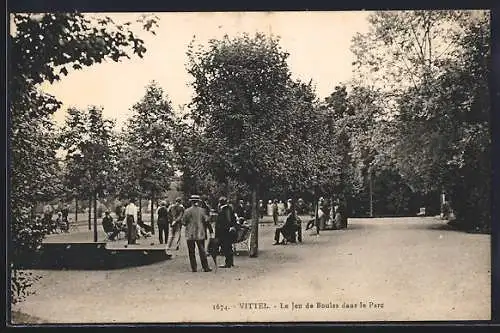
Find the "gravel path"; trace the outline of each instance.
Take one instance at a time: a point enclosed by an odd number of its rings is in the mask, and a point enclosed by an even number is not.
[[[324,231],[318,238],[304,231],[304,244],[281,246],[272,246],[273,225],[260,226],[259,258],[235,257],[235,269],[190,273],[184,241],[181,249],[171,260],[147,266],[109,271],[36,271],[44,277],[39,283],[37,293],[14,309],[53,323],[216,322],[244,322],[333,321],[490,320],[490,236],[444,230],[442,221],[431,218],[389,218],[385,219],[350,219],[349,229],[341,231]]]

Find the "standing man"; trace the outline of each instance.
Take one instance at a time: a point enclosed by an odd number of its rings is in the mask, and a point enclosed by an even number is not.
[[[156,211],[157,219],[158,231],[159,243],[163,245],[163,236],[165,236],[165,243],[169,242],[168,241],[169,229],[170,220],[169,222],[169,214],[166,202],[165,201],[161,201],[160,206]]]
[[[182,199],[179,197],[175,199],[175,203],[168,208],[168,212],[170,216],[171,224],[171,236],[168,242],[167,247],[167,251],[171,250],[173,245],[175,246],[175,250],[179,250],[180,241],[182,225],[182,220],[184,212],[184,208],[182,204]]]
[[[233,211],[232,207],[227,204],[227,200],[224,196],[219,199],[219,211],[216,222],[215,229],[215,238],[219,240],[222,251],[225,257],[225,265],[220,266],[218,267],[225,268],[230,268],[234,266],[233,257],[233,253],[232,244],[235,237],[236,231],[236,217]]]
[[[138,219],[138,209],[136,205],[135,204],[135,198],[131,198],[128,205],[126,206],[125,211],[126,220],[127,226],[127,234],[128,244],[136,244],[137,231],[136,230]]]
[[[69,210],[69,206],[66,202],[61,210],[62,216],[62,220],[64,223],[68,223]]]
[[[205,213],[204,209],[200,207],[201,201],[200,197],[196,195],[192,195],[190,199],[191,205],[184,213],[182,219],[182,223],[186,228],[185,235],[187,243],[190,264],[192,272],[197,272],[197,264],[195,254],[195,244],[198,248],[198,250],[202,267],[205,272],[210,272],[211,270],[209,266],[205,249],[205,241],[207,238],[207,234],[206,229],[208,228],[212,236],[213,231],[208,221],[208,217]]]
[[[276,199],[274,199],[272,206],[272,213],[274,224],[275,225],[279,224],[278,223],[278,217],[279,213],[278,208],[278,200]]]

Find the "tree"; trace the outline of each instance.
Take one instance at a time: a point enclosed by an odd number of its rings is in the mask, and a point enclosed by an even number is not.
[[[13,14],[12,19],[14,28],[8,38],[10,59],[8,68],[9,110],[11,125],[11,228],[12,250],[10,260],[14,263],[19,263],[25,254],[35,249],[40,243],[45,233],[42,227],[35,225],[28,212],[37,198],[37,193],[47,193],[39,186],[49,184],[55,176],[53,170],[55,150],[45,134],[53,132],[50,117],[62,104],[53,97],[40,92],[38,84],[58,80],[72,68],[79,69],[107,59],[118,61],[132,53],[142,56],[145,50],[143,41],[131,31],[132,23],[116,24],[108,17],[91,18],[90,16],[77,13],[52,13],[48,14]],[[144,27],[149,31],[156,23],[156,18],[145,17],[140,19]],[[35,175],[31,170],[36,170],[42,181],[35,180]]]
[[[448,192],[457,216],[457,221],[463,228],[489,230],[490,222],[489,190],[490,176],[490,159],[489,155],[491,143],[489,133],[489,117],[490,111],[488,81],[490,50],[489,16],[485,12],[464,25],[464,32],[455,36],[457,43],[455,58],[443,63],[443,73],[432,81],[435,93],[424,103],[414,90],[409,90],[406,99],[401,101],[400,136],[399,151],[412,157],[405,162],[399,154],[399,164],[402,169],[420,181],[423,186],[440,192],[443,188]]]
[[[357,36],[353,42],[353,49],[361,72],[374,83],[385,87],[383,94],[387,107],[386,117],[392,143],[389,155],[399,174],[413,190],[426,195],[437,195],[443,188],[451,194],[459,222],[465,227],[489,229],[489,175],[490,171],[488,154],[490,150],[489,124],[488,64],[490,56],[489,15],[483,11],[417,11],[400,13],[388,12],[376,13],[369,18],[373,29],[367,34]]]
[[[192,84],[195,94],[191,107],[191,118],[202,133],[198,148],[199,161],[204,163],[217,182],[227,184],[229,179],[234,179],[251,187],[253,212],[250,256],[257,256],[258,251],[257,194],[261,188],[286,175],[292,174],[288,171],[294,167],[289,158],[293,155],[294,143],[298,141],[295,136],[293,110],[290,100],[290,73],[286,61],[288,54],[281,49],[277,38],[257,34],[253,37],[245,35],[231,39],[227,36],[220,40],[210,40],[206,48],[200,47],[196,51],[191,43],[188,52],[188,71],[194,78]]]
[[[62,130],[61,139],[62,147],[66,152],[66,162],[69,167],[67,178],[70,182],[74,181],[71,188],[82,190],[86,189],[88,194],[93,201],[94,205],[94,241],[97,242],[97,196],[104,197],[114,185],[111,182],[116,152],[115,149],[113,131],[114,124],[111,120],[103,119],[102,109],[92,106],[86,111],[81,111],[75,108],[69,108],[64,128]]]
[[[171,104],[165,96],[162,88],[155,82],[151,82],[146,88],[145,96],[132,107],[134,113],[128,123],[124,146],[127,151],[124,157],[120,162],[121,167],[133,171],[125,174],[124,181],[131,184],[137,183],[141,193],[149,194],[151,199],[151,225],[154,233],[154,215],[153,207],[156,195],[169,188],[174,172],[173,142],[174,132],[174,117]]]
[[[393,94],[402,93],[404,89],[411,87],[432,88],[424,83],[441,72],[441,62],[452,57],[456,44],[455,36],[457,32],[462,31],[464,22],[474,15],[469,11],[437,10],[418,10],[416,11],[378,11],[370,15],[368,19],[370,26],[369,32],[364,34],[358,34],[354,37],[351,49],[356,58],[354,65],[356,66],[358,82],[367,82],[380,88],[384,88]]]

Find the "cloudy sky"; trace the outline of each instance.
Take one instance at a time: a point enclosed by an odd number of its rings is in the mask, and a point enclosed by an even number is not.
[[[245,32],[252,34],[259,32],[281,36],[281,46],[290,53],[288,64],[294,76],[308,82],[311,78],[316,86],[319,97],[325,97],[331,93],[336,84],[351,79],[353,58],[349,49],[352,37],[358,32],[366,32],[368,28],[367,17],[369,12],[351,12],[302,12],[188,13],[156,13],[160,19],[156,34],[142,34],[147,50],[145,57],[141,59],[137,57],[117,63],[111,62],[102,63],[79,71],[72,71],[69,75],[53,85],[45,84],[41,89],[54,95],[64,103],[63,107],[55,116],[56,123],[63,124],[66,109],[71,106],[85,108],[89,105],[103,106],[105,117],[116,119],[119,125],[123,124],[130,114],[130,107],[144,95],[146,84],[155,79],[167,93],[176,111],[180,105],[189,103],[193,92],[188,85],[191,79],[185,68],[187,46],[195,35],[197,43],[205,44],[210,38],[219,38],[225,35],[235,36]],[[137,19],[138,13],[108,14],[118,22]]]

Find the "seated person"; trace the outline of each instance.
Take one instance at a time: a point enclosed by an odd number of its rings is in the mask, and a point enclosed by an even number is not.
[[[285,244],[288,242],[295,242],[296,238],[296,234],[298,230],[298,219],[295,210],[292,210],[286,219],[284,224],[280,227],[276,228],[274,240],[276,242],[272,245]],[[282,242],[279,241],[280,237],[280,233],[284,237]],[[299,241],[302,241],[301,233],[300,231],[299,237]]]
[[[151,226],[148,225],[143,222],[141,218],[139,218],[139,220],[136,226],[137,236],[137,238],[141,238],[141,237],[145,238],[150,237],[152,236],[151,229],[152,229]]]
[[[108,235],[108,239],[112,241],[114,241],[116,236],[122,231],[123,231],[122,227],[120,227],[114,223],[109,211],[106,211],[104,216],[102,220],[102,225],[104,230]]]
[[[138,220],[137,224],[137,228],[138,230],[141,229],[141,232],[146,233],[151,233],[152,229],[153,228],[149,225],[145,224],[141,217],[139,217]]]
[[[323,207],[319,207],[318,209],[317,222],[316,222],[316,218],[311,219],[307,224],[306,227],[306,231],[316,226],[316,223],[317,223],[319,228],[321,229],[322,221],[325,220],[326,222],[327,217],[325,213],[324,214],[324,209]]]
[[[62,212],[58,212],[58,214],[55,223],[55,228],[59,228],[62,231],[68,232],[69,230],[69,225],[68,221],[64,219]]]

